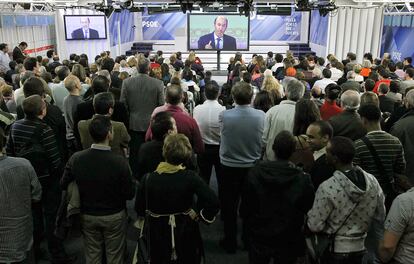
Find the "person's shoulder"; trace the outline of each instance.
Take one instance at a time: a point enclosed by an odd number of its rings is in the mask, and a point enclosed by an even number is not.
[[[224,33],[224,37],[228,39],[234,40],[235,41],[236,40],[235,37],[225,34]]]
[[[14,165],[12,166],[15,167],[32,167],[30,161],[24,158],[17,157],[13,157],[7,156],[5,160],[10,164]]]
[[[80,120],[78,124],[78,128],[81,129],[88,129],[89,124],[91,123],[92,119],[88,119],[86,120]],[[112,120],[111,122],[113,122]]]

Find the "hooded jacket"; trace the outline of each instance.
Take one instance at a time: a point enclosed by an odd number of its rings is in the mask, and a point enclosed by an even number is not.
[[[336,169],[333,176],[321,184],[316,192],[315,199],[312,209],[308,212],[308,227],[314,232],[323,232],[328,234],[332,234],[336,232],[334,247],[334,252],[339,253],[345,253],[356,252],[364,250],[364,241],[371,222],[374,219],[383,222],[385,217],[384,195],[378,182],[375,177],[362,170],[360,167],[355,166],[353,169],[345,173]]]
[[[309,174],[303,172],[301,168],[297,167],[290,161],[277,161],[261,162],[255,165],[250,171],[244,187],[241,210],[241,214],[246,222],[248,233],[252,241],[256,241],[274,246],[278,243],[288,244],[294,246],[303,246],[303,236],[301,232],[306,212],[311,208],[314,197],[314,189]]]

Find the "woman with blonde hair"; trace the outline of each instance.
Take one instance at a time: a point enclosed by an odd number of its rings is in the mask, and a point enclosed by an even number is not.
[[[281,101],[283,96],[282,93],[283,89],[281,85],[279,83],[276,78],[273,77],[272,72],[271,70],[267,69],[264,73],[264,78],[262,83],[261,90],[264,90],[268,92],[270,96],[273,105],[278,105]]]
[[[147,246],[151,249],[150,254],[151,263],[157,264],[166,263],[199,264],[202,260],[203,245],[198,222],[209,224],[213,222],[219,210],[219,201],[215,194],[196,172],[186,169],[183,165],[192,157],[192,147],[187,137],[182,134],[171,134],[165,137],[162,153],[165,161],[160,163],[154,172],[145,175],[138,186],[135,207],[138,216],[145,217],[145,221],[142,235],[149,241]],[[196,202],[193,197],[197,197]]]

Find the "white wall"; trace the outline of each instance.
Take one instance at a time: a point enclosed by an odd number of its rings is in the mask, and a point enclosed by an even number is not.
[[[61,58],[68,58],[71,53],[80,54],[84,53],[87,54],[89,58],[89,62],[92,62],[96,55],[100,54],[103,51],[110,50],[110,46],[108,26],[107,27],[107,34],[108,38],[103,40],[71,40],[69,41],[65,40],[65,31],[64,24],[63,15],[86,15],[103,14],[94,10],[82,9],[68,9],[66,10],[60,9],[56,11],[56,31],[57,47],[58,53]]]
[[[49,26],[19,26],[4,27],[4,26],[0,28],[0,42],[8,43],[10,52],[11,52],[13,48],[23,41],[28,42],[28,50],[35,50],[29,54],[31,56],[36,56],[38,55],[45,56],[47,49],[41,50],[43,48],[56,45],[56,39],[55,28],[54,24]],[[20,12],[2,12],[1,15],[53,15],[53,13],[39,13],[41,12],[32,13],[24,12],[18,13]]]
[[[328,49],[327,53],[335,54],[340,59],[344,59],[349,51],[356,53],[358,62],[362,62],[363,54],[370,51],[374,57],[378,57],[380,50],[381,35],[383,15],[383,8],[378,8],[360,9],[348,7],[339,7],[336,14],[330,18],[330,26],[328,38]]]

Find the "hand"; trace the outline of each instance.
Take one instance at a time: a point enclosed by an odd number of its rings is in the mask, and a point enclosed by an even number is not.
[[[212,49],[211,40],[206,46],[205,44],[205,49]]]

